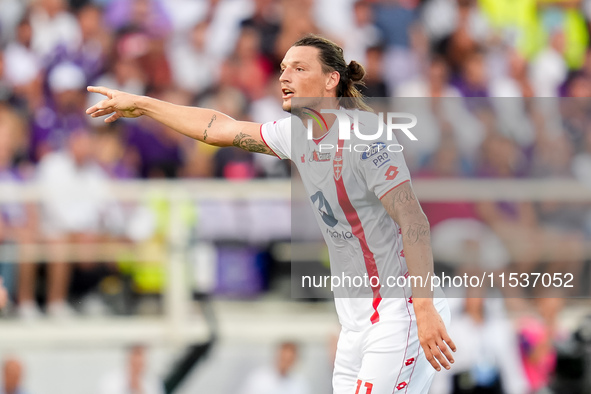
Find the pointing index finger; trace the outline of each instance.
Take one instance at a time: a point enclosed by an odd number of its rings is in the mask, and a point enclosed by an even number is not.
[[[106,96],[110,98],[109,93],[110,93],[110,89],[101,86],[97,87],[93,86],[88,86],[87,89],[89,92],[98,93]]]

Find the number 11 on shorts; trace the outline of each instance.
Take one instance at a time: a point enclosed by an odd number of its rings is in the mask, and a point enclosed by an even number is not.
[[[364,387],[366,388],[366,392],[364,394],[371,394],[373,386],[373,384],[368,382],[365,382]],[[360,390],[362,383],[363,383],[362,380],[358,380],[355,394],[360,394]],[[362,394],[364,393],[361,393]]]

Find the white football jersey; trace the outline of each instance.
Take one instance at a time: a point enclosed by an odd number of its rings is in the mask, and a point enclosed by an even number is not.
[[[340,323],[350,330],[362,330],[379,321],[395,319],[408,319],[410,313],[414,314],[410,286],[396,287],[396,279],[402,276],[409,277],[404,254],[400,227],[389,215],[380,200],[390,191],[410,180],[410,175],[396,138],[387,141],[385,132],[382,138],[372,141],[362,141],[352,131],[350,140],[339,140],[338,120],[320,139],[308,140],[307,129],[299,118],[294,116],[277,121],[261,125],[261,136],[270,149],[280,158],[292,160],[299,170],[303,183],[317,214],[316,218],[328,247],[332,274],[341,277],[379,277],[379,285],[374,279],[369,287],[355,285],[335,291],[335,301]],[[359,111],[359,131],[365,135],[375,134],[377,125],[381,121],[376,114]],[[349,117],[353,119],[354,110],[346,110]]]

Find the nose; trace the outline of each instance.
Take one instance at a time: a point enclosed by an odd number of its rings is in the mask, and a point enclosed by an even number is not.
[[[284,70],[279,77],[279,81],[282,83],[285,82],[289,82],[291,81],[290,77],[289,68],[285,68]]]

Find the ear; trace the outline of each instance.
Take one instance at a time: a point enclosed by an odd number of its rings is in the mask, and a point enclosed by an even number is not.
[[[327,91],[336,90],[340,81],[340,76],[339,72],[335,71],[334,71],[327,74],[326,84],[325,87]]]

